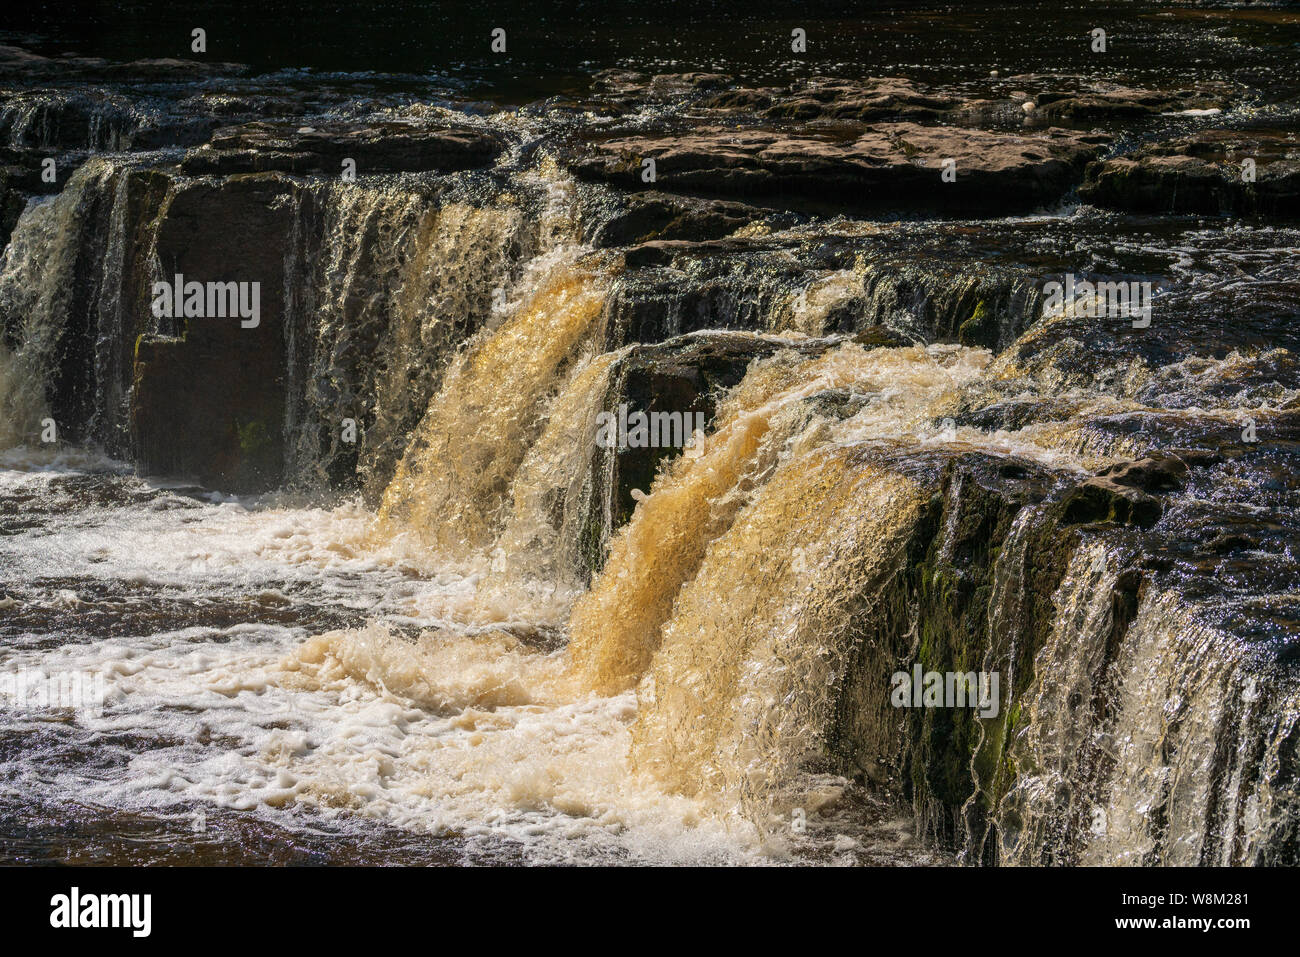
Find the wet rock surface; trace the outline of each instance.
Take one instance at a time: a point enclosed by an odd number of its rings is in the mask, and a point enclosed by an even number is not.
[[[657,191],[650,191],[618,197],[618,207],[595,224],[591,237],[593,244],[599,246],[631,246],[654,242],[697,242],[724,237],[754,223],[768,221],[781,215],[739,202],[674,195]]]
[[[502,150],[502,140],[481,130],[451,128],[442,130],[397,123],[336,124],[322,128],[284,123],[258,123],[218,130],[203,147],[188,154],[181,167],[188,174],[225,174],[266,171],[326,174],[340,174],[343,160],[352,160],[351,174],[414,171],[451,171],[489,165]]]
[[[1061,89],[1059,78],[1043,76],[1008,77],[1007,83],[1038,90],[1031,94],[1032,109],[1025,110],[1036,118],[1052,121],[1069,120],[1077,123],[1156,116],[1189,111],[1215,115],[1230,106],[1241,93],[1227,84],[1208,83],[1197,89],[1159,90],[1139,89],[1113,84],[1082,81],[1070,85],[1074,88]]]
[[[1300,216],[1300,131],[1295,128],[1284,131],[1209,129],[1191,136],[1147,145],[1132,154],[1104,161],[1089,167],[1080,195],[1098,205],[1133,211],[1222,215],[1257,215],[1293,218]]]
[[[1054,131],[1026,136],[901,123],[876,125],[847,136],[822,137],[768,130],[707,128],[672,137],[637,136],[589,142],[570,164],[579,175],[634,189],[642,182],[646,162],[653,159],[656,188],[720,195],[753,196],[787,204],[830,203],[847,210],[914,208],[950,212],[1030,211],[1063,195],[1101,145],[1097,137]],[[951,183],[943,179],[945,161],[953,162]]]
[[[622,70],[608,70],[597,73],[592,83],[591,106],[613,116],[634,113],[645,101],[671,103],[698,117],[803,121],[815,124],[894,121],[1003,126],[1042,126],[1062,123],[1090,130],[1097,123],[1120,130],[1137,121],[1178,114],[1214,116],[1240,101],[1246,92],[1238,83],[1204,82],[1195,87],[1169,88],[1124,85],[1092,76],[1051,73],[996,74],[963,86],[922,81],[904,76],[877,76],[855,79],[833,76],[811,76],[777,86],[754,86],[737,77],[719,73],[648,74]]]

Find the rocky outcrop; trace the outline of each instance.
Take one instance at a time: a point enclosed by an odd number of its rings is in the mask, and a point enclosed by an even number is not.
[[[1167,709],[1162,727],[1181,739],[1175,715],[1187,713],[1186,690],[1214,669],[1190,660],[1163,661],[1142,642],[1167,624],[1144,616],[1173,614],[1153,596],[1168,591],[1203,616],[1175,639],[1196,648],[1195,629],[1215,629],[1199,653],[1235,642],[1253,648],[1234,680],[1289,687],[1284,668],[1294,654],[1295,602],[1282,598],[1300,570],[1286,552],[1276,515],[1195,504],[1196,497],[1242,495],[1230,487],[1248,472],[1240,467],[1226,484],[1213,455],[1158,454],[1112,467],[1080,483],[1069,474],[1023,459],[936,451],[932,456],[902,456],[891,463],[932,491],[895,566],[863,595],[855,622],[854,657],[845,670],[826,751],[839,772],[899,793],[912,805],[922,833],[959,849],[968,863],[1074,864],[1093,837],[1094,808],[1128,785],[1104,744],[1122,716],[1124,683],[1162,681],[1154,707]],[[890,674],[916,668],[926,673],[997,673],[1001,682],[995,707],[977,713],[974,707],[901,708],[890,698]],[[1233,789],[1203,782],[1211,812],[1200,834],[1201,862],[1238,859],[1239,849],[1219,845],[1212,817],[1240,798]],[[1273,731],[1232,710],[1223,717],[1232,737],[1254,755]],[[1288,742],[1278,765],[1249,758],[1242,763],[1245,774],[1289,781],[1295,773],[1295,743]],[[1042,745],[1042,724],[1083,729],[1063,751]],[[1231,778],[1232,750],[1198,756],[1216,782]],[[1271,835],[1268,859],[1284,859],[1294,848],[1292,832]],[[1080,502],[1103,503],[1087,524],[1076,524]],[[1272,481],[1256,471],[1252,496],[1262,502]],[[1078,794],[1035,790],[1052,781],[1068,781]],[[1143,863],[1158,862],[1175,849],[1156,843]],[[1104,567],[1078,562],[1078,555],[1104,556]],[[1169,812],[1163,791],[1151,806],[1155,814]],[[1253,597],[1262,588],[1273,593],[1266,610]],[[1046,827],[1026,841],[1028,827]]]
[[[724,237],[752,223],[781,218],[777,213],[738,202],[673,195],[658,191],[647,191],[619,196],[615,201],[616,208],[593,220],[588,238],[595,246],[627,246],[656,241],[687,241],[696,242]]]
[[[625,249],[626,271],[621,275],[609,308],[611,341],[615,347],[632,340],[654,341],[701,329],[754,329],[862,336],[881,342],[945,341],[1002,350],[1042,316],[1041,281],[1036,274],[977,241],[969,228],[916,228],[916,243],[901,238],[909,228],[895,224],[885,231],[802,227],[783,234],[772,230],[767,217],[727,237],[706,241],[654,240]],[[1017,225],[1007,236],[1010,243],[1032,243],[1042,264],[1044,243]]]
[[[1058,78],[1042,76],[1008,77],[1008,84],[1025,86],[1036,91],[1031,93],[1032,109],[1026,110],[1036,119],[1085,123],[1109,120],[1138,118],[1191,111],[1211,113],[1221,111],[1230,101],[1234,91],[1222,84],[1207,84],[1197,89],[1155,90],[1091,81],[1076,82],[1073,89],[1060,89]]]
[[[1184,487],[1188,471],[1187,465],[1176,456],[1163,453],[1156,453],[1141,460],[1110,466],[1073,489],[1065,498],[1061,521],[1066,525],[1089,524],[1105,522],[1149,528],[1160,519],[1163,507],[1156,493],[1175,491]]]
[[[1300,138],[1295,131],[1244,131],[1217,129],[1146,146],[1133,153],[1090,165],[1079,195],[1092,204],[1137,212],[1188,213],[1300,217]],[[1254,170],[1248,173],[1244,162],[1253,160]]]
[[[909,123],[879,124],[846,136],[752,128],[701,127],[681,135],[635,135],[592,141],[570,156],[569,163],[579,175],[635,190],[646,188],[644,160],[655,161],[654,189],[712,195],[755,197],[790,208],[831,206],[843,210],[918,208],[949,213],[1028,211],[1058,200],[1078,181],[1086,161],[1095,156],[1103,138],[1057,130],[1026,136],[947,127],[925,127]],[[951,183],[943,178],[945,160],[955,162]]]
[[[256,122],[218,130],[208,143],[186,155],[181,168],[192,174],[226,174],[267,171],[339,175],[344,159],[354,160],[356,174],[414,171],[448,172],[489,165],[501,152],[504,144],[500,138],[482,130],[450,125],[438,128],[396,122],[376,123],[333,123],[322,127],[305,126],[292,122]]]

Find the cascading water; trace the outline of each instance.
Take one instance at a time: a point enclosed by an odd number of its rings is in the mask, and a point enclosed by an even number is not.
[[[506,503],[505,494],[530,445],[541,432],[546,401],[554,395],[602,314],[604,278],[599,271],[577,264],[553,272],[510,318],[478,344],[472,344],[456,367],[449,371],[415,432],[380,508],[380,521],[393,533],[408,535],[438,553],[460,558],[490,544]]]
[[[542,589],[548,598],[559,598],[565,611],[580,591],[584,559],[582,551],[583,524],[588,520],[596,492],[595,486],[604,476],[594,474],[586,467],[592,458],[591,437],[597,433],[613,367],[620,354],[605,353],[578,364],[563,389],[547,410],[545,430],[527,453],[515,475],[509,496],[513,508],[492,552],[491,570],[494,582],[504,589],[522,583]]]
[[[0,419],[4,446],[37,442],[41,419],[54,412],[60,432],[76,438],[91,437],[121,449],[125,423],[125,404],[130,375],[128,347],[131,340],[124,285],[131,280],[130,243],[136,224],[131,209],[130,164],[106,158],[87,161],[58,196],[31,203],[20,220],[0,262],[0,326],[5,331],[0,346]],[[50,397],[57,396],[59,408],[50,408]]]
[[[302,346],[293,367],[303,387],[290,389],[302,404],[291,411],[286,429],[293,438],[288,469],[294,484],[323,490],[338,482],[350,463],[368,497],[376,499],[392,475],[410,433],[437,386],[445,358],[492,317],[493,306],[513,283],[512,269],[540,239],[516,202],[505,200],[478,206],[397,183],[373,189],[347,183],[323,186],[300,204],[300,218],[320,217],[322,222],[300,222],[285,286],[294,318],[289,327]],[[348,449],[339,437],[343,419],[361,420],[360,448]]]
[[[1231,343],[1209,294],[1294,251],[1294,232],[1185,229],[1154,253],[1145,223],[1126,224],[1084,265],[1161,269],[1172,288],[1147,339],[1071,306],[1043,316],[1042,278],[1078,266],[1079,234],[1098,228],[1088,212],[1003,220],[852,223],[718,204],[573,180],[546,145],[550,119],[404,104],[376,112],[380,96],[279,126],[264,117],[243,133],[268,148],[85,158],[60,194],[28,204],[0,263],[0,612],[5,666],[103,675],[105,712],[54,723],[21,715],[0,728],[0,797],[59,806],[70,787],[90,806],[181,823],[196,807],[302,833],[418,832],[478,861],[956,861],[972,864],[1240,864],[1294,862],[1300,840],[1293,629],[1291,420],[1299,391],[1294,343],[1275,315],[1245,317]],[[227,261],[269,280],[261,331],[150,314],[148,287],[180,270],[211,281]],[[997,674],[1001,695],[990,710],[891,701],[894,676],[926,672]],[[709,421],[701,436],[646,448],[597,442],[602,417],[640,404]],[[218,479],[137,477],[123,459],[182,442]],[[55,111],[25,103],[0,116],[15,149],[69,138]],[[335,181],[337,150],[364,151],[374,135],[401,141],[392,169]],[[126,148],[147,118],[123,112],[120,124],[75,129],[76,148]],[[35,450],[48,417],[81,448],[74,463]],[[1244,250],[1227,279],[1195,263],[1218,241]],[[626,116],[556,107],[563,131]],[[249,496],[233,478],[258,454],[275,461]],[[1268,274],[1260,308],[1285,299],[1286,275]]]

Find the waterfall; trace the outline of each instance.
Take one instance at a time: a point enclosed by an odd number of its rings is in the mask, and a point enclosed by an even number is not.
[[[382,500],[379,522],[391,532],[407,536],[445,557],[463,558],[490,546],[505,516],[506,494],[531,444],[542,431],[547,401],[555,396],[602,317],[608,278],[598,263],[578,262],[547,271],[539,286],[498,329],[483,333],[451,367],[421,420]],[[552,255],[558,259],[569,255],[563,248]]]
[[[67,315],[78,232],[76,224],[82,192],[70,190],[52,199],[31,205],[19,221],[0,265],[0,308],[3,312],[6,343],[0,343],[0,438],[5,448],[26,443],[35,444],[41,420],[48,415],[47,390],[57,362],[59,345]]]
[[[492,552],[492,582],[479,590],[496,589],[504,599],[530,609],[533,615],[548,622],[567,618],[567,610],[582,591],[585,563],[584,540],[601,476],[592,472],[593,444],[610,385],[610,374],[621,353],[604,353],[578,364],[566,385],[547,410],[545,430],[528,452],[516,473],[508,497],[511,504],[509,516]],[[537,608],[539,597],[551,605],[550,610]]]
[[[1034,661],[1034,679],[1018,709],[1023,729],[1011,750],[1019,765],[1015,786],[1004,799],[1001,810],[1003,858],[1007,863],[1064,862],[1071,858],[1087,828],[1092,827],[1097,799],[1094,767],[1102,757],[1096,735],[1094,711],[1104,702],[1105,658],[1115,623],[1114,596],[1119,575],[1114,557],[1104,543],[1098,542],[1077,549],[1054,601],[1059,614],[1052,633]]]
[[[509,196],[477,205],[409,185],[366,186],[336,183],[316,187],[300,204],[291,266],[286,272],[295,380],[287,426],[290,441],[288,473],[298,487],[321,489],[344,482],[354,469],[366,498],[377,501],[456,348],[491,320],[497,291],[510,288],[517,263],[532,254],[539,240],[537,226]],[[341,440],[340,425],[346,418],[358,422],[358,439],[349,445]]]
[[[845,668],[852,617],[887,572],[915,518],[920,499],[916,485],[904,477],[872,465],[869,450],[833,447],[809,452],[780,468],[732,527],[711,544],[696,576],[679,594],[640,694],[642,710],[634,733],[634,760],[671,786],[689,793],[709,791],[738,799],[760,823],[774,829],[778,813],[802,802],[788,791],[801,769],[821,756],[834,690]]]
[[[695,458],[678,458],[637,509],[632,521],[616,536],[602,574],[576,606],[571,622],[570,650],[576,667],[587,675],[592,688],[609,693],[630,687],[644,672],[656,648],[660,632],[681,586],[693,576],[710,540],[725,531],[747,499],[749,490],[770,470],[789,430],[767,437],[780,405],[771,403],[772,392],[780,388],[780,379],[774,376],[759,386],[740,387],[719,412],[717,428]]]
[[[377,343],[389,327],[405,320],[418,322],[420,317],[394,317],[400,272],[414,253],[412,247],[431,206],[426,197],[414,191],[329,184],[297,204],[290,253],[292,258],[285,276],[292,377],[286,428],[289,437],[288,472],[296,486],[327,487],[335,458],[345,452],[339,428],[344,419],[359,419],[371,397],[365,394],[364,370]],[[361,437],[368,445],[384,445],[384,426],[376,422]]]
[[[824,391],[851,389],[866,406],[839,427],[843,438],[858,440],[909,437],[916,442],[930,434],[926,410],[961,380],[974,374],[988,357],[979,350],[869,349],[848,343],[812,360],[791,351],[755,364],[748,375],[721,403],[715,427],[695,456],[678,458],[657,482],[628,525],[614,538],[605,570],[573,612],[571,646],[575,664],[585,672],[593,687],[607,691],[631,686],[643,675],[658,646],[658,637],[682,585],[694,577],[710,543],[726,531],[791,447],[826,441],[828,425],[804,401]]]
[[[0,132],[10,147],[65,148],[95,151],[114,151],[128,148],[135,135],[157,117],[137,103],[107,91],[69,92],[50,90],[37,90],[9,96],[0,110]]]
[[[77,170],[62,193],[48,199],[32,201],[21,217],[0,262],[0,436],[0,445],[37,444],[41,418],[54,417],[61,438],[75,440],[93,439],[120,453],[125,444],[127,395],[130,383],[131,331],[141,258],[135,245],[148,204],[149,184],[132,182],[129,163],[96,157]]]
[[[874,349],[847,343],[811,359],[787,352],[757,363],[720,405],[715,428],[695,455],[674,460],[612,544],[609,560],[588,594],[579,599],[571,619],[569,653],[578,672],[594,690],[609,694],[636,685],[640,708],[633,734],[633,760],[674,791],[728,795],[768,834],[778,828],[781,814],[804,803],[813,770],[824,764],[830,718],[854,643],[856,623],[887,598],[885,587],[917,522],[926,490],[886,460],[895,442],[913,446],[930,437],[930,408],[977,373],[988,357],[978,350]],[[857,411],[840,422],[820,414],[820,401],[835,389],[857,397]]]
[[[550,163],[486,181],[480,172],[443,177],[397,176],[366,183],[314,182],[294,195],[294,218],[285,255],[286,334],[290,367],[289,400],[285,422],[289,484],[315,493],[338,487],[358,487],[369,504],[379,504],[418,425],[458,352],[481,332],[494,330],[545,275],[553,261],[545,255],[573,247],[577,233],[571,182]],[[355,436],[342,437],[343,422],[354,422]]]
[[[1055,598],[1060,618],[1034,662],[1034,680],[1018,710],[1019,734],[1009,753],[1018,773],[998,812],[1002,862],[1014,864],[1056,863],[1161,865],[1256,864],[1293,829],[1297,792],[1282,774],[1281,753],[1299,715],[1300,688],[1280,674],[1259,674],[1238,642],[1201,621],[1201,611],[1174,592],[1151,587],[1135,608],[1123,612],[1114,551],[1102,541],[1078,548]],[[1259,705],[1267,697],[1273,703],[1265,715]]]
[[[1276,780],[1278,750],[1295,725],[1300,697],[1295,683],[1252,674],[1244,662],[1245,650],[1232,639],[1197,621],[1196,611],[1173,593],[1154,591],[1144,600],[1118,654],[1120,667],[1115,698],[1115,718],[1104,739],[1115,765],[1106,783],[1104,811],[1094,819],[1081,861],[1090,864],[1146,864],[1183,865],[1258,863],[1261,852],[1293,818],[1297,796],[1292,781]],[[1272,700],[1269,717],[1261,716],[1259,704],[1264,696]]]
[[[525,834],[544,810],[624,825],[719,833],[780,854],[791,816],[861,793],[912,816],[915,832],[973,864],[1255,864],[1293,859],[1300,815],[1295,775],[1300,690],[1278,647],[1234,634],[1182,575],[1211,574],[1215,538],[1164,564],[1163,551],[1189,509],[1254,505],[1237,416],[1283,427],[1296,393],[1277,384],[1232,393],[1240,369],[1289,362],[1285,348],[1166,366],[1131,357],[1094,375],[1061,315],[1024,332],[1040,303],[1028,280],[900,265],[884,251],[818,250],[814,268],[796,262],[798,231],[723,265],[656,249],[651,267],[630,252],[580,246],[588,199],[545,155],[513,153],[512,164],[449,175],[387,174],[348,184],[269,173],[243,179],[231,223],[259,222],[242,266],[283,262],[282,319],[250,351],[273,356],[265,407],[284,424],[286,490],[331,499],[319,514],[348,530],[293,553],[382,578],[382,613],[361,602],[276,651],[265,686],[325,696],[341,709],[366,702],[360,725],[434,730],[377,760],[338,741],[291,764],[304,782],[294,796],[319,807],[362,809],[384,787],[348,774],[403,778],[404,797],[451,793],[455,807],[427,827],[452,833],[496,806]],[[55,418],[62,438],[128,452],[134,388],[152,374],[162,443],[168,442],[186,369],[212,370],[227,331],[217,324],[182,340],[179,322],[160,329],[147,308],[163,227],[179,194],[191,202],[167,227],[181,252],[192,253],[190,221],[220,207],[227,184],[113,156],[88,159],[58,196],[30,202],[0,263],[0,448],[37,444],[43,419]],[[1201,484],[1150,493],[1164,526],[1139,528],[1115,514],[1073,521],[1063,503],[1083,486],[1121,494],[1091,471],[1171,445],[1156,429],[1114,427],[1119,420],[1220,424],[1233,433],[1228,452],[1182,447]],[[626,469],[596,439],[600,418],[637,388],[709,412],[708,432],[684,449],[669,445]],[[902,709],[889,698],[891,674],[912,669],[997,673],[1003,690],[997,714]],[[177,374],[160,348],[147,366],[140,335],[161,332],[188,350]],[[193,405],[199,423],[227,396],[220,380]],[[279,507],[275,497],[231,503],[231,512],[258,516]],[[1269,479],[1268,493],[1287,508],[1285,481]]]

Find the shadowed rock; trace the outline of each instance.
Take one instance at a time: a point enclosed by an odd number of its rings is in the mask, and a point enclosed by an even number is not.
[[[1146,146],[1130,156],[1113,158],[1090,166],[1079,194],[1090,203],[1132,211],[1242,215],[1253,214],[1288,217],[1300,216],[1300,140],[1295,132],[1250,132],[1220,129],[1203,131],[1188,137]],[[1243,166],[1246,159],[1255,160],[1255,181],[1243,178]]]
[[[1175,455],[1155,453],[1141,460],[1113,465],[1085,481],[1065,497],[1062,520],[1065,525],[1110,522],[1147,528],[1155,524],[1162,514],[1162,505],[1153,493],[1171,492],[1183,488],[1188,474],[1187,465]]]
[[[677,241],[699,241],[719,238],[770,215],[770,211],[740,203],[721,200],[678,196],[660,192],[646,192],[619,196],[617,210],[593,224],[589,239],[595,246],[618,246],[666,240]]]
[[[179,336],[144,336],[137,342],[130,415],[132,441],[136,458],[147,471],[197,476],[204,485],[234,492],[259,492],[275,487],[280,482],[284,456],[283,421],[286,402],[286,345],[283,324],[284,249],[292,219],[292,208],[282,200],[295,186],[279,176],[249,176],[222,183],[198,182],[180,189],[166,208],[157,239],[158,258],[167,276],[181,272],[189,282],[260,282],[260,315],[257,327],[244,328],[239,317],[179,319]]]

